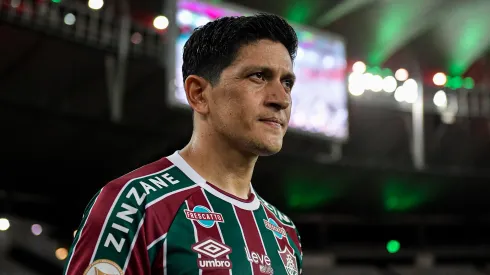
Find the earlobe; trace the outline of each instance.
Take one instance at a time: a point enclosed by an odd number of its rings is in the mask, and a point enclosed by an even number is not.
[[[184,84],[187,100],[192,109],[197,112],[201,114],[207,113],[208,109],[208,101],[206,93],[207,88],[209,83],[204,78],[194,75],[189,75],[186,79]]]

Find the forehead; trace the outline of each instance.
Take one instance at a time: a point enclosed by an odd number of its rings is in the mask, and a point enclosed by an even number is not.
[[[275,70],[293,73],[293,65],[289,53],[283,44],[269,40],[259,40],[259,41],[243,46],[239,50],[236,58],[231,66],[237,67],[260,66],[268,67]]]

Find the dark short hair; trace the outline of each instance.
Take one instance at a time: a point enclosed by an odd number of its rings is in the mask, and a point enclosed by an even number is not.
[[[298,45],[298,41],[296,33],[292,27],[283,18],[270,14],[260,13],[252,16],[224,17],[208,23],[206,25],[196,28],[184,46],[182,71],[184,83],[188,75],[197,75],[202,77],[214,84],[219,82],[220,76],[223,70],[233,63],[241,47],[258,41],[259,40],[266,39],[283,44],[287,50],[290,56],[292,61],[294,61]]]

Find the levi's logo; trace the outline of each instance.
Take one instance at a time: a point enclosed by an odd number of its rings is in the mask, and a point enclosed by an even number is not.
[[[266,255],[261,254],[253,251],[248,251],[250,250],[246,247],[245,246],[245,251],[247,256],[247,260],[252,263],[254,264],[258,264],[259,266],[260,271],[265,274],[273,274],[273,270],[271,266],[271,262],[270,258]]]

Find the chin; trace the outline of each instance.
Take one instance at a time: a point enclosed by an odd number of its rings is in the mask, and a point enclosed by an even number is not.
[[[263,143],[258,146],[256,146],[256,149],[257,155],[262,156],[270,156],[275,154],[279,152],[282,148],[282,142],[278,143],[272,144],[265,144]]]

